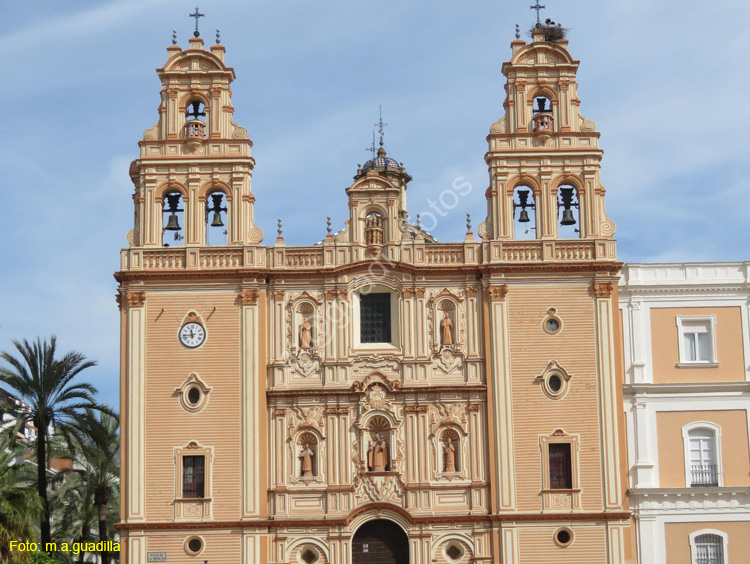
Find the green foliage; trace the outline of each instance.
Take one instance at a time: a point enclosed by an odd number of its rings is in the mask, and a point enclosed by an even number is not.
[[[97,391],[91,384],[74,382],[82,371],[97,364],[87,360],[83,354],[71,351],[59,359],[56,355],[56,337],[52,336],[48,341],[38,338],[33,342],[13,340],[18,356],[5,352],[0,353],[0,358],[8,365],[0,368],[0,381],[9,386],[18,397],[31,407],[28,411],[19,409],[19,419],[32,424],[38,429],[38,436],[34,446],[37,464],[37,491],[42,503],[43,514],[40,520],[41,542],[45,543],[51,541],[51,510],[48,498],[48,485],[47,466],[49,458],[47,447],[51,427],[69,442],[78,430],[77,423],[84,414],[86,409],[110,412],[107,408],[99,405],[94,398]]]
[[[8,562],[10,555],[9,549],[10,541],[34,541],[36,537],[34,523],[41,513],[42,505],[34,487],[34,473],[32,465],[27,463],[23,457],[21,448],[10,449],[6,441],[1,441],[0,446],[0,562]],[[21,553],[20,561],[24,560],[25,554]]]
[[[58,559],[55,555],[40,551],[30,553],[30,557],[29,560],[31,564],[58,564]]]

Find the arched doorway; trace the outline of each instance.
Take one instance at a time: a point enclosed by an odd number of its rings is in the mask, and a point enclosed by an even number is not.
[[[365,523],[358,529],[353,538],[352,545],[352,564],[409,564],[409,548],[408,537],[401,527],[389,520],[383,519],[376,519]]]

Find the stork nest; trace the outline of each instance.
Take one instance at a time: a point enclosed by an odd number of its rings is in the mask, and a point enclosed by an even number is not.
[[[531,37],[534,32],[540,30],[544,32],[544,40],[547,42],[554,42],[565,39],[568,29],[554,23],[550,24],[543,23],[534,25],[528,32]]]

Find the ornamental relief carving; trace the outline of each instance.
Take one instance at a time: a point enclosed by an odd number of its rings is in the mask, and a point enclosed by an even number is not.
[[[442,372],[447,375],[455,373],[461,370],[464,367],[463,354],[454,352],[451,348],[444,347],[441,351],[433,356],[433,366]]]
[[[438,403],[433,405],[428,405],[428,417],[430,422],[431,436],[434,436],[439,428],[451,425],[459,427],[464,434],[467,434],[468,417],[467,412],[467,405],[463,403],[452,403],[448,404]]]
[[[302,351],[298,355],[289,357],[289,364],[293,371],[305,378],[307,378],[319,372],[321,367],[322,359],[306,351]]]
[[[314,406],[312,407],[293,407],[287,410],[289,435],[291,438],[301,427],[308,427],[316,429],[324,436],[325,408],[321,406]]]
[[[395,356],[388,355],[386,356],[360,356],[352,361],[352,373],[354,376],[364,374],[368,374],[374,371],[385,372],[389,372],[394,376],[398,378],[400,374],[400,362]]]
[[[366,474],[355,477],[355,492],[354,497],[356,506],[372,502],[388,502],[400,506],[404,506],[405,491],[405,487],[399,475],[371,475]]]
[[[243,306],[257,305],[257,301],[259,293],[258,289],[244,289],[239,292],[239,297],[240,301]]]

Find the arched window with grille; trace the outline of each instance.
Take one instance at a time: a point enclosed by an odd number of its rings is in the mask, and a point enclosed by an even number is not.
[[[721,459],[720,452],[720,442],[721,430],[719,426],[709,422],[696,422],[684,427],[682,431],[685,454],[685,463],[686,483],[687,487],[716,487],[722,485]]]
[[[727,534],[720,531],[712,530],[701,530],[690,535],[691,557],[691,564],[727,564]]]

